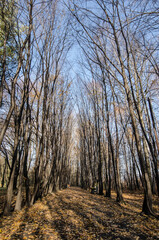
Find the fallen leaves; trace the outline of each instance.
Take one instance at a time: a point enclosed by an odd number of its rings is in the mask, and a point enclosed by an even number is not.
[[[103,196],[93,195],[86,191],[76,188],[70,188],[58,192],[55,194],[51,194],[39,201],[30,208],[25,208],[20,212],[13,213],[13,215],[8,217],[3,217],[2,227],[0,230],[0,239],[44,239],[50,240],[69,239],[67,240],[76,239],[90,240],[95,239],[130,239],[134,240],[145,239],[159,239],[158,236],[159,228],[158,221],[154,218],[140,215],[142,200],[143,195],[124,194],[125,204],[118,205],[115,201],[115,193],[113,193],[113,199],[108,199]],[[157,204],[154,209],[158,209]]]

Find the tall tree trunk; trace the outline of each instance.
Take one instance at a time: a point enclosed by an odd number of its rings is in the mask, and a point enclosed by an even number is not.
[[[24,164],[25,152],[20,162],[20,169],[19,173],[18,186],[18,192],[16,200],[15,209],[15,211],[20,211],[22,206],[22,193],[23,177],[23,172]]]
[[[5,161],[2,175],[1,186],[3,189],[4,185],[5,177],[7,165],[6,161]]]
[[[7,193],[5,205],[3,214],[6,215],[8,215],[10,213],[11,209],[11,204],[13,195],[13,191],[14,181],[15,173],[17,161],[17,155],[19,140],[18,125],[16,125],[15,128],[15,133],[14,146],[13,150],[12,165],[10,175],[9,182],[7,190]]]
[[[139,160],[142,173],[143,177],[144,189],[144,199],[142,211],[147,214],[154,214],[152,208],[152,196],[151,185],[148,173],[146,168],[145,167],[145,163],[144,156],[142,150],[140,138],[139,133],[137,127],[136,121],[134,115],[133,104],[132,106],[130,95],[130,90],[129,92],[128,86],[125,79],[125,89],[127,94],[127,98],[129,106],[130,114],[132,122],[132,126],[135,138],[137,151],[138,153]]]

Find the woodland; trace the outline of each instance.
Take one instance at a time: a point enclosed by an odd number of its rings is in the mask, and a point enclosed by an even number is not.
[[[0,220],[0,239],[159,239],[159,103],[159,4],[158,0],[24,0],[1,0],[0,5]]]

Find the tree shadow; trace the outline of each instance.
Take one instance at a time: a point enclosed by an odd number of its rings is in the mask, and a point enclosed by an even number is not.
[[[42,233],[40,229],[40,222],[39,225],[37,227],[32,229],[31,228],[32,224],[34,223],[35,219],[28,214],[29,208],[26,207],[25,210],[22,221],[17,230],[11,235],[11,239],[19,239],[17,240],[26,239],[30,239],[28,238],[32,237],[32,239],[37,239],[41,240],[45,239],[43,234]],[[31,229],[31,231],[29,230]]]
[[[67,203],[62,199],[63,198],[58,196],[58,203],[59,208],[62,208],[63,212],[66,209],[72,211],[74,216],[82,221],[82,225],[83,227],[82,229],[76,225],[72,223],[62,215],[61,211],[60,210],[60,215],[58,211],[59,209],[56,209],[56,213],[59,214],[61,219],[55,220],[53,220],[52,225],[53,228],[56,228],[57,233],[58,232],[62,239],[69,240],[70,238],[66,230],[68,225],[69,225],[70,229],[70,231],[74,237],[74,238],[71,239],[84,239],[84,237],[82,233],[81,232],[83,228],[84,235],[85,234],[89,233],[85,237],[85,239],[90,239],[88,236],[91,232],[92,238],[91,239],[116,239],[120,237],[120,239],[127,240],[134,239],[131,237],[127,237],[122,235],[122,231],[120,235],[119,230],[120,230],[124,228],[125,231],[131,230],[129,225],[128,227],[126,222],[122,222],[120,225],[118,222],[107,222],[107,219],[102,219],[99,215],[101,211],[97,211],[100,209],[96,209],[97,213],[96,214],[86,211],[85,207],[82,207],[80,203],[75,205],[72,203]],[[47,204],[49,208],[51,215],[53,211],[53,207],[52,204],[48,201],[47,200]],[[106,216],[110,217],[111,219],[112,215],[111,211],[105,211]],[[140,234],[140,239],[145,239],[144,235]],[[114,224],[116,224],[116,229],[114,228]],[[79,225],[80,227],[80,222]],[[112,229],[111,227],[112,224]],[[109,227],[108,229],[106,228]]]
[[[134,210],[126,209],[131,205],[121,206],[115,202],[115,200],[104,198],[106,197],[91,194],[87,191],[75,188],[71,188],[49,195],[40,201],[37,202],[33,207],[24,209],[23,214],[17,219],[22,219],[18,226],[10,234],[12,234],[10,239],[41,239],[39,240],[48,239],[46,240],[53,239],[75,240],[82,239],[84,240],[109,239],[134,240],[139,239],[157,239],[157,237],[149,238],[149,233],[140,230],[138,223],[133,224],[133,219],[138,221],[138,217]],[[140,216],[141,224],[144,220],[144,218]],[[11,228],[14,229],[14,223]],[[135,199],[131,199],[130,202],[134,200]],[[12,218],[14,218],[13,214]]]

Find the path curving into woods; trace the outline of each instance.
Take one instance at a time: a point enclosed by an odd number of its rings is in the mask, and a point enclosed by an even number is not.
[[[53,239],[53,240],[62,239],[66,240],[73,239],[84,239],[82,240],[91,239],[128,239],[132,240],[147,239],[159,239],[157,235],[159,231],[159,221],[152,217],[148,217],[145,215],[140,215],[140,211],[142,203],[142,194],[129,194],[131,193],[124,194],[125,204],[121,205],[115,202],[115,192],[112,199],[108,199],[103,196],[93,195],[87,191],[76,187],[72,187],[49,195],[41,200],[39,200],[29,209],[25,208],[19,212],[14,212],[11,216],[1,218],[0,239],[48,239],[46,240]],[[154,201],[155,210],[159,212],[159,206],[157,206],[157,201]]]

